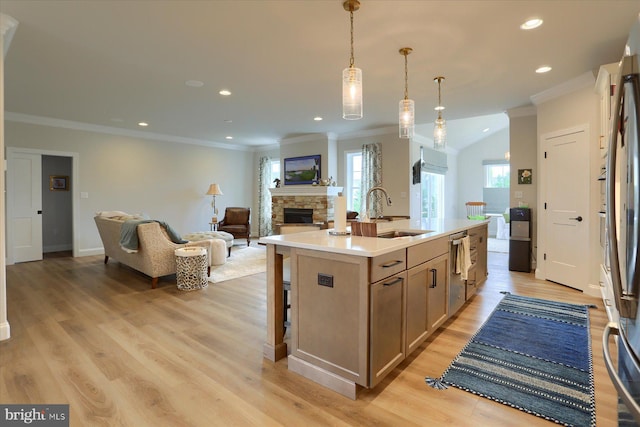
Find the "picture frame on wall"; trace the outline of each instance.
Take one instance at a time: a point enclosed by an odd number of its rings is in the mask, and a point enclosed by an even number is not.
[[[518,184],[532,184],[532,169],[518,169]]]
[[[287,158],[284,159],[284,185],[290,185],[309,184],[318,183],[321,177],[321,155],[313,155],[297,157]]]
[[[54,175],[49,176],[49,187],[50,191],[69,191],[69,176]]]

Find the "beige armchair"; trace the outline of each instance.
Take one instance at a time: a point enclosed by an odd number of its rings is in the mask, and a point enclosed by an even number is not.
[[[243,238],[247,238],[247,245],[250,245],[250,208],[233,207],[226,208],[224,217],[218,226],[218,231],[223,231],[232,234],[235,239]]]

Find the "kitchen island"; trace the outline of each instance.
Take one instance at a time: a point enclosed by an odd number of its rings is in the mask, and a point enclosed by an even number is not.
[[[288,352],[284,337],[285,305],[283,295],[285,282],[290,284],[290,302],[291,346],[287,368],[355,400],[359,388],[373,388],[432,333],[459,309],[485,279],[487,272],[486,259],[487,221],[464,220],[402,220],[377,223],[378,233],[392,238],[331,235],[328,230],[323,230],[265,237],[259,241],[267,246],[267,340],[264,345],[264,357],[273,361],[286,357]],[[465,235],[469,237],[468,246],[470,263],[467,280],[450,280],[456,251],[451,249],[453,243],[460,243]]]

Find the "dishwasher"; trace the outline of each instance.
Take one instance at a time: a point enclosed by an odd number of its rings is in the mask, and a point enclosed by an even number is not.
[[[462,242],[462,238],[467,237],[467,231],[449,235],[449,267],[450,271],[449,290],[449,313],[456,313],[466,301],[466,285],[460,273],[455,274],[456,266],[456,262],[458,254],[458,247]]]

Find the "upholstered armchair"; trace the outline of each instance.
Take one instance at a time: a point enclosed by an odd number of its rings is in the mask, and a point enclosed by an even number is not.
[[[225,210],[225,214],[218,226],[218,231],[223,231],[232,234],[235,239],[243,238],[247,238],[247,245],[250,245],[250,208],[234,207],[227,207]]]

